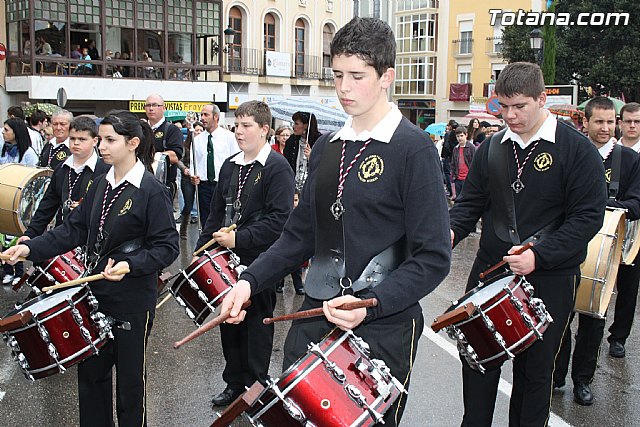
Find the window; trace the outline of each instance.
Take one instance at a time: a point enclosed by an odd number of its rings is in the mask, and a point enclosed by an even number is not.
[[[418,9],[431,8],[439,8],[439,0],[398,0],[397,5],[397,11],[410,11]]]
[[[31,54],[31,43],[29,31],[29,5],[27,1],[23,0],[7,0],[6,7],[7,35],[7,47],[9,55],[28,56]]]
[[[229,47],[229,69],[232,71],[240,71],[242,68],[242,16],[241,11],[236,7],[230,8],[229,17],[229,24],[235,32],[233,42]]]
[[[458,67],[458,83],[471,83],[471,65],[461,65],[459,66]]]
[[[264,50],[275,51],[276,49],[276,22],[273,14],[270,13],[265,16],[264,25]]]
[[[374,0],[373,3],[373,10],[372,17],[374,18],[378,18],[378,20],[381,16],[381,1],[379,0]]]
[[[424,52],[426,51],[435,52],[437,43],[436,37],[437,29],[437,14],[428,14],[424,13],[398,17],[398,22],[396,26],[396,33],[399,53]]]
[[[330,68],[331,64],[330,45],[334,35],[333,30],[331,26],[325,23],[323,30],[323,54],[322,58],[323,62],[322,64],[323,68]]]
[[[460,35],[459,50],[459,54],[471,54],[473,41],[472,37],[473,21],[460,21]]]
[[[220,10],[221,4],[197,0],[195,10],[195,30],[197,31],[196,38],[196,64],[201,65],[219,65],[219,53],[223,46],[224,41],[219,41],[219,35],[221,31],[219,22],[221,18]]]
[[[295,76],[300,77],[304,76],[305,72],[305,44],[306,32],[305,25],[302,19],[297,19],[295,26]]]
[[[436,56],[428,57],[399,57],[396,61],[396,68],[395,95],[435,95]]]

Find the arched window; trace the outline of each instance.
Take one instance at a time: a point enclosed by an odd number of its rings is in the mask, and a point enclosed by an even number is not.
[[[242,68],[242,27],[243,29],[242,20],[242,14],[238,7],[232,7],[229,12],[229,24],[235,32],[233,42],[229,47],[230,48],[229,55],[229,70],[239,72]]]
[[[302,19],[298,19],[295,24],[295,73],[296,77],[300,77],[304,76],[305,72],[305,48],[306,30],[304,21]]]
[[[322,57],[323,63],[323,68],[330,68],[331,64],[330,45],[334,35],[333,29],[329,24],[325,24],[323,28],[323,53]]]
[[[264,23],[264,47],[265,51],[276,51],[276,21],[274,15],[269,13],[265,16]]]

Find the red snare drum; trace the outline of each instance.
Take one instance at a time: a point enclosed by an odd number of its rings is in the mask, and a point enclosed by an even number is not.
[[[3,336],[13,355],[28,379],[33,380],[63,372],[70,367],[97,353],[111,336],[111,327],[102,313],[97,312],[98,304],[87,286],[68,288],[53,294],[44,294],[30,300],[5,316],[7,317],[29,311],[34,317],[24,325],[4,332]]]
[[[240,263],[239,258],[227,248],[219,247],[211,251],[206,251],[194,262],[185,269],[180,271],[180,274],[171,287],[170,291],[180,305],[185,308],[187,314],[199,327],[222,301],[222,299],[237,281],[239,275],[244,268]]]
[[[260,404],[245,414],[253,426],[273,426],[282,427],[306,425],[320,427],[361,426],[370,426],[380,422],[387,411],[404,390],[403,385],[389,374],[389,370],[383,361],[369,358],[369,346],[350,331],[344,332],[335,328],[318,344],[311,344],[307,353],[296,362],[276,380],[272,380],[259,399]]]
[[[542,338],[542,334],[553,320],[541,299],[533,297],[534,289],[522,276],[507,275],[492,279],[466,293],[460,300],[455,302],[447,311],[448,312],[471,302],[475,307],[473,314],[466,319],[447,327],[447,332],[451,338],[457,341],[458,349],[472,368],[482,372],[488,367],[498,365],[508,359],[512,359],[530,346],[537,340]]]
[[[80,253],[79,249],[75,249],[63,254],[55,257],[46,261],[40,265],[30,268],[23,277],[20,284],[15,287],[18,287],[25,283],[32,287],[35,293],[39,295],[44,287],[47,287],[77,279],[85,272],[85,268],[83,264],[80,260]]]

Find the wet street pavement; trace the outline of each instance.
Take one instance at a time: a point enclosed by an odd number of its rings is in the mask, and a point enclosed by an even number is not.
[[[208,426],[215,417],[210,405],[211,398],[224,388],[221,375],[224,363],[217,330],[213,330],[175,351],[171,345],[193,330],[194,326],[174,300],[170,299],[157,310],[147,354],[148,372],[147,388],[148,424],[152,426]],[[425,332],[421,338],[410,389],[408,404],[402,426],[459,426],[462,416],[462,394],[460,365],[454,343],[442,332],[435,334],[428,327],[434,318],[443,312],[452,301],[463,295],[467,277],[478,243],[477,235],[473,235],[455,248],[451,274],[434,292],[422,301],[425,317]],[[640,426],[640,327],[637,323],[627,344],[627,358],[615,359],[608,356],[608,345],[602,345],[598,368],[592,387],[596,400],[592,407],[582,407],[574,403],[570,379],[564,388],[554,391],[550,426]],[[32,426],[69,427],[78,425],[76,368],[33,382],[26,380],[17,363],[12,360],[8,347],[0,344],[0,426]],[[498,426],[508,426],[508,396],[511,386],[511,362],[504,364],[493,423]],[[281,373],[282,349],[289,322],[276,323],[276,333],[270,371],[275,378]],[[303,297],[296,295],[289,281],[278,300],[276,315],[297,311]],[[173,273],[188,265],[197,233],[196,226],[190,226],[189,242],[181,241],[183,256],[168,269]],[[0,308],[2,313],[10,312],[14,302],[24,300],[28,292],[24,289],[17,293],[3,286],[0,290]],[[234,425],[241,426],[250,425],[245,421],[238,419]]]

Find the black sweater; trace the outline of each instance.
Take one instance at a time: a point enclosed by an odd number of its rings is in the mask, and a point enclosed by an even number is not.
[[[71,168],[71,185],[76,180],[77,175],[73,169],[61,162],[55,169],[46,192],[39,204],[36,212],[32,218],[24,234],[31,238],[41,235],[45,231],[47,226],[55,216],[57,225],[62,224],[62,207],[69,195],[69,172]],[[104,174],[109,170],[110,166],[104,163],[102,159],[98,158],[93,172],[86,165],[78,181],[74,186],[70,197],[72,201],[78,201],[85,196],[94,179]]]
[[[384,323],[418,317],[421,311],[418,301],[436,288],[449,272],[451,252],[447,208],[442,183],[440,160],[435,146],[425,133],[403,118],[389,143],[372,140],[346,178],[343,200],[345,211],[343,215],[346,270],[349,278],[357,280],[370,259],[406,235],[409,254],[403,263],[371,291],[364,293],[362,297],[376,297],[380,303],[370,312],[372,319],[385,318]],[[292,213],[279,240],[240,276],[251,283],[252,293],[258,292],[287,274],[313,256],[316,238],[323,238],[324,230],[316,229],[316,175],[322,153],[329,138],[328,134],[317,141],[311,156],[309,177],[305,184],[299,205]],[[348,141],[346,150],[345,165],[349,164],[364,143]],[[360,165],[373,163],[380,165],[380,174],[363,176]],[[305,287],[315,286],[307,281]],[[343,143],[339,139],[332,144]]]
[[[98,300],[102,313],[135,313],[156,310],[158,272],[172,263],[179,254],[179,238],[174,221],[169,192],[151,173],[146,171],[140,186],[129,198],[131,203],[127,202],[128,209],[114,209],[110,211],[109,218],[116,216],[111,234],[106,240],[106,251],[118,247],[121,243],[138,238],[143,238],[144,242],[141,248],[126,254],[115,252],[109,255],[116,262],[127,261],[131,271],[119,282],[100,280],[90,283],[91,290]],[[61,225],[42,235],[25,242],[30,249],[29,259],[35,262],[39,262],[70,250],[86,243],[92,248],[95,243],[104,193],[96,194],[101,182],[106,179],[104,174],[92,184],[84,200]],[[94,274],[103,271],[108,260],[106,258],[94,268]],[[94,204],[98,204],[97,209],[92,209]]]
[[[519,235],[523,241],[553,221],[560,221],[560,226],[532,248],[536,259],[536,274],[579,274],[579,266],[585,258],[588,243],[599,230],[603,221],[606,202],[606,189],[602,159],[593,145],[581,133],[558,121],[555,144],[542,139],[524,168],[521,179],[526,187],[519,193],[513,193]],[[488,174],[500,172],[488,170],[488,155],[490,144],[499,143],[498,138],[491,138],[483,143],[477,151],[466,180],[462,198],[457,200],[450,212],[451,228],[455,233],[454,245],[474,230],[480,216],[484,221],[477,258],[488,264],[498,263],[512,246],[511,242],[501,240],[495,233],[492,212],[499,215],[506,208],[492,204]],[[509,151],[511,176],[509,182],[515,181],[517,169],[512,147]],[[516,145],[521,163],[526,154]],[[511,140],[503,142],[512,146]]]
[[[165,121],[159,128],[154,131],[154,144],[156,152],[174,151],[178,159],[182,157],[184,148],[183,145],[183,135],[179,128],[172,123]],[[175,182],[177,174],[177,164],[170,164],[167,174],[167,183]]]
[[[263,252],[273,244],[279,237],[292,209],[294,192],[295,187],[292,170],[282,155],[272,150],[262,168],[259,181],[252,188],[242,214],[244,218],[253,218],[256,213],[261,212],[257,220],[239,224],[236,234],[236,246],[233,250],[240,258],[243,265],[249,265]],[[223,162],[218,178],[218,182],[211,203],[210,213],[196,246],[200,247],[211,239],[212,234],[220,229],[224,224],[226,203],[224,197],[230,185],[232,174],[237,165],[230,160],[235,154]]]
[[[607,206],[619,208],[627,209],[626,219],[633,220],[640,219],[640,167],[639,162],[640,156],[632,149],[621,145],[622,150],[621,155],[620,176],[619,189],[615,199],[607,199]],[[608,191],[612,174],[612,155],[609,155],[604,164],[606,182]]]
[[[59,164],[64,162],[68,158],[70,154],[70,150],[68,146],[64,144],[59,144],[54,148],[51,143],[47,143],[43,148],[39,158],[38,167],[48,167],[54,170]]]

